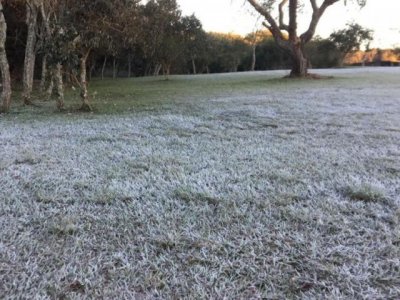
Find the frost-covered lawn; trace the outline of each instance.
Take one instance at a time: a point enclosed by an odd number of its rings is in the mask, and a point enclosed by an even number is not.
[[[174,77],[168,81],[145,79],[93,82],[91,88],[98,112],[94,114],[53,114],[54,102],[32,110],[16,105],[10,116],[0,116],[0,299],[7,299],[179,299],[258,299],[400,299],[400,69],[363,69],[319,71],[335,75],[335,79],[310,81],[280,80],[282,72],[186,77]]]

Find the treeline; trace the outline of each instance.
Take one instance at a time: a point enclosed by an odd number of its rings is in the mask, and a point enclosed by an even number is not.
[[[35,78],[40,81],[39,88],[45,97],[49,98],[55,93],[57,97],[57,108],[64,109],[64,88],[66,84],[80,87],[83,110],[91,110],[86,83],[93,76],[102,77],[121,77],[181,74],[213,73],[290,68],[291,63],[290,56],[280,49],[268,31],[260,31],[244,37],[232,34],[208,33],[203,30],[202,25],[195,15],[187,16],[182,15],[176,0],[150,0],[145,3],[137,0],[6,0],[0,3],[3,7],[0,17],[0,29],[5,32],[5,45],[0,51],[8,62],[12,85],[22,81],[23,90],[22,95],[24,103],[28,105],[32,104],[31,97]],[[316,67],[331,67],[339,65],[342,58],[339,47],[332,40],[316,39],[307,46],[311,66]],[[7,64],[0,56],[3,82],[3,94],[7,94]],[[9,107],[9,101],[4,100],[2,110],[7,111]]]

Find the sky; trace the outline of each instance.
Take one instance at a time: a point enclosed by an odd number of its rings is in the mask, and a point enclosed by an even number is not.
[[[330,33],[336,30],[344,28],[346,24],[353,21],[363,26],[374,30],[374,40],[371,44],[372,47],[387,48],[400,47],[400,0],[368,0],[367,6],[361,9],[353,4],[344,5],[344,1],[339,2],[327,9],[320,22],[316,34],[322,37],[328,37]],[[200,19],[206,31],[213,31],[231,33],[236,33],[244,35],[253,31],[257,28],[261,28],[261,19],[258,14],[254,13],[254,9],[244,0],[177,0],[184,15],[189,15],[193,13]],[[307,14],[309,1],[303,1],[307,5],[303,14]],[[299,22],[300,29],[305,29],[306,23]],[[302,19],[310,20],[306,16]],[[319,4],[323,1],[319,0]]]

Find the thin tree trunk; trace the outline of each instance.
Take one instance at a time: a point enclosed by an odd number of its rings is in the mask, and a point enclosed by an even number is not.
[[[93,80],[92,79],[93,74],[96,66],[96,61],[94,60],[92,60],[90,66],[89,77],[89,81]]]
[[[46,83],[48,75],[47,64],[47,55],[44,55],[43,57],[42,64],[40,88],[40,92],[42,93],[45,92],[46,87]]]
[[[43,55],[42,62],[42,71],[41,75],[40,92],[45,94],[46,90],[46,81],[48,80],[52,80],[52,71],[50,68],[50,74],[49,76],[48,63],[48,54],[47,52]],[[46,41],[46,39],[50,38],[51,34],[51,32],[49,20],[48,16],[46,13],[45,8],[44,1],[39,2],[39,10],[41,18],[42,23],[45,30],[45,37],[42,37],[42,42]]]
[[[62,65],[58,63],[54,69],[54,75],[53,77],[55,81],[56,85],[57,100],[56,101],[57,107],[59,110],[63,110],[64,106],[64,91],[63,86],[62,69]]]
[[[89,102],[89,99],[87,85],[87,59],[89,55],[90,51],[87,52],[87,53],[80,58],[80,77],[79,75],[81,93],[80,94],[82,102],[82,106],[81,106],[80,110],[85,111],[92,111],[92,108]]]
[[[132,77],[131,76],[132,70],[132,59],[131,54],[128,54],[128,78]]]
[[[256,44],[255,42],[252,46],[252,58],[251,69],[249,70],[254,71],[255,71],[256,63]]]
[[[54,70],[52,70],[51,73],[51,75],[49,79],[49,84],[47,89],[46,90],[46,99],[49,100],[50,100],[53,92],[54,86]]]
[[[166,80],[168,80],[169,79],[171,66],[170,65],[166,65]]]
[[[191,58],[192,64],[193,74],[196,75],[197,74],[197,70],[194,57]]]
[[[159,76],[160,72],[162,68],[162,65],[161,64],[157,64],[154,71],[154,76]]]
[[[101,80],[104,80],[104,74],[107,62],[107,56],[105,56],[104,59],[102,69],[101,76]]]
[[[2,100],[2,104],[0,108],[0,112],[5,112],[5,113],[9,112],[10,108],[11,100],[11,82],[9,66],[5,46],[7,34],[7,26],[6,21],[3,14],[3,7],[0,1],[0,66],[2,82],[2,88],[3,88],[1,96]]]
[[[117,64],[116,66],[117,62],[116,57],[113,57],[113,79],[116,79],[117,75]]]
[[[26,23],[28,27],[26,47],[25,52],[25,56],[23,78],[23,95],[24,104],[28,105],[32,105],[31,96],[33,86],[33,82],[34,72],[36,53],[35,54],[36,37],[37,15],[38,13],[36,5],[31,1],[26,3]]]

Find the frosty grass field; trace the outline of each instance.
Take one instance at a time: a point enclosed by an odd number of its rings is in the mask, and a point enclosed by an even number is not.
[[[0,118],[0,299],[260,299],[400,299],[400,68],[366,68],[318,71],[336,77],[328,80],[282,80],[283,72],[270,72],[172,77],[169,81],[153,78],[92,82],[90,89],[97,112],[93,114],[53,113],[54,103],[40,103],[42,108],[25,108],[16,103],[12,114]]]

